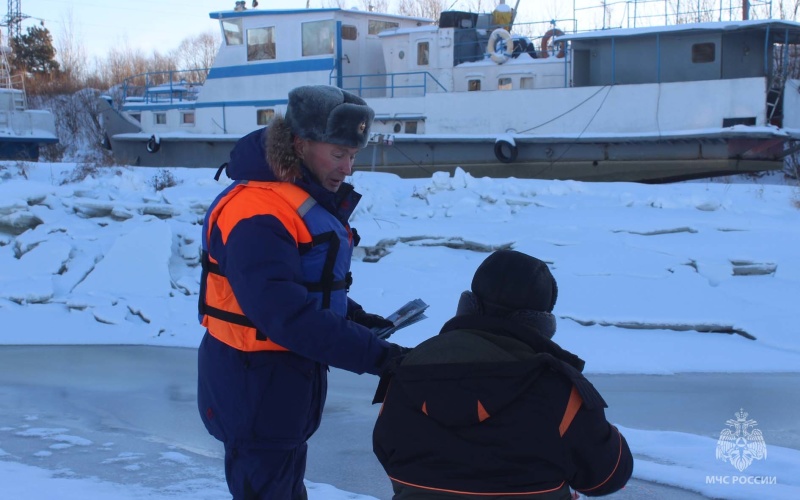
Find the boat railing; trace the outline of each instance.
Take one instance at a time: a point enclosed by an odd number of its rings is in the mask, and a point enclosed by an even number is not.
[[[447,92],[446,87],[439,82],[432,74],[426,71],[420,72],[408,72],[390,73],[345,75],[341,76],[341,88],[362,97],[421,97],[430,92]],[[337,79],[336,75],[331,75],[331,84],[335,84]]]
[[[491,55],[491,49],[488,45],[491,35],[496,29],[501,28],[509,32],[514,42],[514,53],[527,52],[533,57],[540,57],[541,40],[559,33],[566,34],[576,33],[577,27],[577,18],[564,17],[556,19],[529,21],[514,21],[512,25],[479,25],[473,30],[460,30],[455,34],[454,49],[455,56],[454,61],[456,65],[466,62],[473,62],[488,59]],[[500,39],[496,48],[504,47],[505,42]]]
[[[19,92],[15,92],[12,98],[14,109],[19,111],[23,111],[27,109],[27,99],[25,89],[25,76],[21,73],[13,74],[12,69],[7,56],[10,52],[10,48],[4,45],[0,45],[0,88]]]
[[[657,25],[669,25],[718,21],[735,21],[745,19],[769,19],[773,17],[772,0],[751,0],[744,2],[737,0],[709,0],[702,2],[669,2],[665,0],[605,0],[601,3],[581,7],[573,6],[573,11],[575,18],[575,32],[589,31],[598,29],[633,28]]]
[[[201,69],[160,71],[138,74],[125,79],[122,86],[123,102],[154,103],[162,104],[196,100],[200,89],[205,81],[210,68]]]

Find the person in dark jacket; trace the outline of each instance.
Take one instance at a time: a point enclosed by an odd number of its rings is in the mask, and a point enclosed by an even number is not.
[[[477,269],[469,291],[462,293],[455,317],[446,323],[439,334],[416,346],[393,371],[381,379],[375,402],[384,402],[373,431],[373,450],[392,482],[396,500],[471,499],[571,499],[573,489],[588,496],[602,496],[620,490],[632,476],[633,458],[623,435],[605,419],[603,398],[581,373],[584,361],[551,341],[557,326],[552,312],[557,298],[557,284],[545,262],[517,251],[503,250],[492,253]]]
[[[370,329],[392,324],[380,316],[367,313],[346,294],[351,284],[350,261],[359,236],[347,223],[360,197],[344,179],[350,174],[356,153],[366,145],[374,113],[361,98],[333,86],[304,86],[290,91],[285,117],[276,117],[269,125],[242,138],[233,149],[225,171],[235,181],[219,195],[207,211],[203,229],[203,267],[199,308],[200,322],[207,328],[198,351],[198,409],[208,432],[224,443],[226,480],[234,499],[306,499],[304,478],[308,440],[319,426],[326,397],[328,366],[377,375],[407,350],[377,338]]]

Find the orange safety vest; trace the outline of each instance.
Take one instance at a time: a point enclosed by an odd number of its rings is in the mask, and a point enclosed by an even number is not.
[[[221,271],[217,261],[208,251],[208,241],[215,226],[219,228],[224,242],[239,221],[258,215],[270,215],[276,217],[295,240],[303,263],[304,283],[311,299],[316,301],[320,309],[330,308],[342,316],[346,314],[346,293],[352,281],[349,270],[353,239],[350,229],[317,203],[307,192],[291,183],[281,182],[243,181],[234,183],[219,195],[208,210],[204,223],[201,289],[199,303],[200,321],[210,334],[222,342],[238,350],[251,352],[268,350],[283,351],[287,349],[272,341],[265,332],[261,332],[243,313],[228,280]]]

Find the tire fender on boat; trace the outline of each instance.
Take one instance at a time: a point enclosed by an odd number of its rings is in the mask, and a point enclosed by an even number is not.
[[[509,32],[502,28],[497,28],[491,34],[487,46],[487,52],[492,60],[493,61],[498,64],[503,64],[509,59],[514,50],[514,42]],[[505,40],[505,51],[501,52],[498,52],[496,47],[500,39]]]
[[[548,44],[552,38],[564,35],[562,30],[554,28],[547,31],[543,36],[541,42],[541,46],[542,58],[550,57],[551,53],[548,49]],[[555,55],[557,58],[561,58],[565,57],[564,44],[563,42],[558,43],[559,49]]]
[[[511,163],[515,161],[518,155],[518,149],[513,139],[499,139],[495,141],[494,150],[494,154],[498,160],[504,163]]]
[[[157,137],[154,133],[150,138],[147,143],[146,148],[149,153],[155,153],[159,151],[160,147],[160,137]]]

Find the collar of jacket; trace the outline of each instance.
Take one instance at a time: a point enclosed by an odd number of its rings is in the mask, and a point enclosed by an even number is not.
[[[586,362],[576,355],[564,349],[551,340],[540,334],[534,321],[531,321],[529,316],[497,317],[475,314],[455,316],[443,326],[440,333],[464,329],[485,331],[493,334],[507,336],[519,340],[532,348],[536,353],[547,353],[581,371],[582,371]]]
[[[335,216],[345,225],[346,225],[362,196],[354,190],[354,185],[344,182],[337,191],[333,192],[323,187],[307,167],[304,164],[301,166],[302,176],[293,183],[311,195],[315,201]]]

